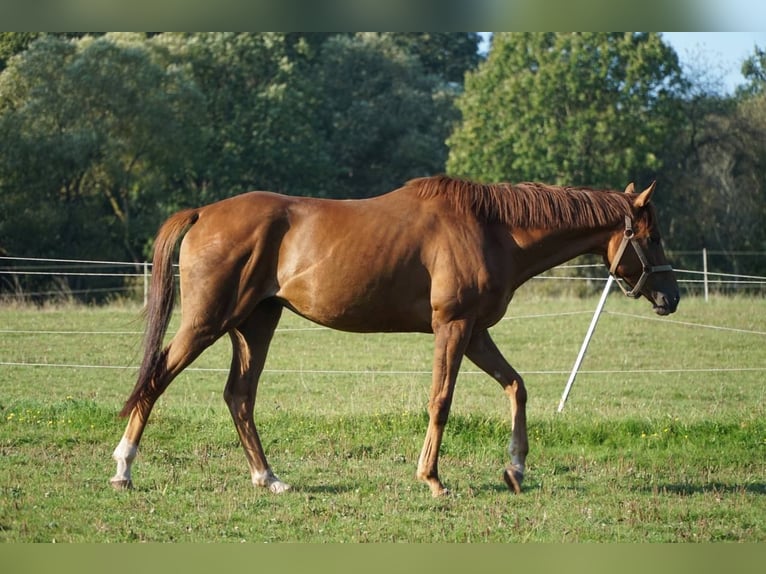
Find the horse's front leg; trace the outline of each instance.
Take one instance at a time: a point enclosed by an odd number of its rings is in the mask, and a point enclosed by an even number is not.
[[[511,402],[512,420],[512,432],[509,448],[511,464],[504,472],[503,477],[508,487],[516,493],[520,493],[525,470],[525,461],[529,450],[526,423],[526,409],[527,393],[522,378],[518,373],[504,358],[492,340],[488,332],[486,330],[473,333],[465,355],[479,367],[500,383]]]
[[[470,336],[471,322],[466,320],[460,320],[441,323],[434,321],[434,329],[435,341],[432,384],[428,408],[429,420],[425,441],[418,461],[417,478],[427,483],[434,497],[450,494],[438,476],[438,457],[444,430],[449,414],[457,375],[464,352]]]

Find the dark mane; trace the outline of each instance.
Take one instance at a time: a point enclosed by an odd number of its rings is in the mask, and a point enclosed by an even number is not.
[[[590,189],[551,186],[539,183],[499,184],[484,184],[443,176],[435,176],[410,180],[405,187],[414,188],[419,198],[444,197],[458,213],[470,213],[485,221],[502,223],[513,227],[530,228],[558,226],[563,227],[592,227],[613,225],[631,213],[631,203],[627,193],[599,191]]]

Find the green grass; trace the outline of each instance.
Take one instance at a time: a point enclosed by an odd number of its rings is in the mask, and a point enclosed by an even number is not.
[[[492,334],[507,357],[527,379],[530,453],[524,494],[511,496],[500,478],[509,434],[509,407],[499,386],[466,361],[460,378],[440,460],[440,472],[454,496],[433,500],[427,487],[413,479],[426,424],[425,408],[430,384],[431,338],[423,335],[358,335],[303,329],[312,325],[286,312],[273,344],[256,405],[256,417],[271,465],[295,490],[279,497],[251,486],[243,454],[221,395],[229,359],[229,341],[218,342],[172,384],[153,412],[134,469],[135,490],[115,493],[107,484],[115,469],[110,457],[126,422],[115,415],[133,385],[142,327],[136,307],[0,307],[0,362],[118,367],[118,369],[0,365],[0,538],[6,542],[247,541],[445,541],[449,542],[596,541],[766,541],[766,419],[764,405],[766,300],[758,298],[685,299],[670,320],[656,320],[647,305],[611,295],[563,414],[554,412],[594,308],[596,299],[548,298],[520,293]],[[724,327],[741,331],[704,328],[672,321]]]

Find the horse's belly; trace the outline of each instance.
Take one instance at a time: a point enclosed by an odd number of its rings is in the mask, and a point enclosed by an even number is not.
[[[287,307],[302,316],[321,325],[340,330],[355,332],[431,332],[431,309],[428,292],[409,289],[400,289],[392,288],[383,290],[357,285],[346,285],[344,289],[314,288],[292,282],[277,294]]]

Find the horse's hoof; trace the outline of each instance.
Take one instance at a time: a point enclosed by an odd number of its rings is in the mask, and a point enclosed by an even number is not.
[[[523,478],[523,473],[513,467],[511,467],[504,470],[503,474],[503,478],[507,486],[511,490],[516,494],[521,494],[521,485]]]
[[[291,490],[291,486],[288,484],[277,480],[270,483],[268,487],[271,492],[276,494],[280,494]]]
[[[129,490],[133,488],[132,480],[128,479],[111,479],[110,482],[111,486],[116,490]]]
[[[433,490],[432,491],[432,497],[435,498],[449,497],[451,496],[451,492],[448,488],[444,487],[440,487],[440,488]]]

